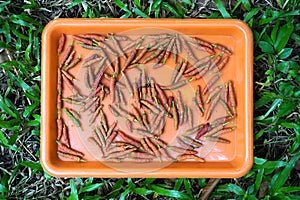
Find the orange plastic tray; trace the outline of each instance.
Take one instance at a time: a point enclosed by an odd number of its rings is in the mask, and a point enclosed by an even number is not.
[[[243,176],[251,168],[253,161],[253,43],[252,32],[246,24],[238,20],[227,20],[167,19],[58,19],[49,23],[44,29],[42,39],[42,98],[41,145],[41,163],[46,171],[53,176],[72,177],[150,177],[173,178],[177,177],[232,178]],[[225,45],[233,52],[229,62],[222,72],[222,80],[233,80],[238,105],[237,110],[237,116],[234,121],[237,128],[227,138],[231,140],[231,144],[215,144],[205,155],[206,162],[202,163],[196,162],[152,163],[119,163],[109,164],[98,161],[95,155],[84,141],[84,136],[80,135],[80,131],[74,129],[70,138],[71,145],[85,154],[86,163],[73,162],[61,159],[57,155],[57,146],[56,141],[57,129],[56,122],[57,116],[56,101],[57,93],[56,86],[57,78],[58,57],[56,52],[58,40],[62,33],[72,35],[90,33],[106,34],[111,33],[143,34],[148,32],[157,33],[167,31],[165,30],[189,36],[197,36],[206,40]],[[155,75],[161,80],[169,79],[172,74],[159,68]],[[192,91],[196,86],[192,84],[186,89]],[[74,69],[75,73],[80,76],[80,71]],[[110,114],[107,121],[112,121]],[[167,135],[163,140],[170,140]],[[71,41],[69,37],[66,44]]]

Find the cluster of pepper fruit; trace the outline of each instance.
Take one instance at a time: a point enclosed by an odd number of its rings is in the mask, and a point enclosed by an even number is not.
[[[237,127],[233,126],[229,127],[236,115],[236,103],[233,84],[231,80],[219,85],[215,86],[221,76],[220,72],[228,62],[231,52],[224,46],[217,44],[212,44],[197,37],[188,38],[177,34],[170,34],[144,35],[134,39],[126,36],[110,33],[106,35],[93,34],[73,35],[71,44],[65,47],[66,36],[62,34],[59,40],[58,47],[59,62],[57,83],[58,97],[57,101],[58,117],[57,121],[58,131],[57,139],[59,156],[74,161],[85,161],[83,153],[71,148],[68,136],[68,128],[64,123],[61,114],[62,110],[70,118],[74,125],[82,130],[80,118],[80,113],[89,110],[90,114],[89,122],[93,129],[93,135],[87,138],[88,142],[98,148],[104,161],[119,162],[123,161],[148,162],[156,160],[163,161],[193,161],[204,162],[204,158],[197,155],[200,151],[196,150],[203,146],[203,140],[224,143],[231,143],[228,139],[221,137],[223,134],[231,132]],[[152,68],[156,69],[164,66],[171,55],[176,66],[169,85],[162,85],[155,81],[155,77],[149,77],[144,69],[152,60]],[[180,89],[189,83],[200,79],[207,75],[211,76],[202,91],[199,84],[196,89],[195,95],[192,99],[194,104],[192,109],[184,103]],[[177,147],[159,138],[164,132],[164,128],[167,118],[172,119],[176,132],[183,123],[189,123],[189,128],[182,134],[176,136]],[[85,85],[90,92],[86,96],[81,94],[74,84],[75,78],[68,70],[78,65],[82,61],[81,68],[86,68],[84,75]],[[108,107],[111,113],[117,118],[124,118],[126,122],[128,133],[119,130],[117,120],[110,125],[103,110],[104,105]],[[81,47],[96,52],[83,60],[81,56],[75,57],[76,51],[74,47],[74,40]],[[219,102],[227,114],[210,122],[209,121],[214,110]],[[204,117],[207,123],[194,125],[193,111]],[[127,72],[133,69],[140,71],[139,77],[132,80],[127,77]],[[68,87],[74,94],[68,97],[62,97],[62,87]],[[62,103],[81,106],[79,111],[74,110]],[[194,55],[194,51],[204,52],[206,56],[198,58]],[[126,101],[123,93],[125,89],[131,98]],[[110,98],[110,104],[105,105],[101,103],[107,98]],[[186,56],[184,60],[179,56],[185,51]],[[169,93],[176,90],[176,99],[172,94],[168,96]],[[202,97],[208,93],[204,102]],[[127,109],[129,101],[130,109]],[[100,123],[94,125],[95,121]],[[108,84],[104,84],[105,79]]]

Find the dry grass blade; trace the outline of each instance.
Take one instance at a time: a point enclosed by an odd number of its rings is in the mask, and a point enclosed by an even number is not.
[[[199,200],[204,200],[208,199],[211,193],[215,188],[221,179],[217,179],[219,178],[215,179],[209,179],[209,180],[206,186],[202,189],[201,194]]]

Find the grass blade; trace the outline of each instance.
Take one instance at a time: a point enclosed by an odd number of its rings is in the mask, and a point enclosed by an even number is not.
[[[270,184],[269,189],[270,194],[275,195],[279,189],[283,186],[289,177],[291,172],[299,158],[300,158],[300,152],[298,152],[287,164],[284,168],[280,173],[275,174],[271,180]]]
[[[72,7],[76,6],[84,1],[85,0],[74,0],[67,8],[67,10],[71,9]]]
[[[280,105],[278,109],[277,116],[278,118],[281,117],[285,116],[292,112],[295,108],[297,104],[296,102],[286,101],[285,101],[281,104]]]
[[[284,25],[279,29],[277,39],[274,45],[275,48],[277,52],[279,52],[285,47],[287,43],[290,38],[291,34],[293,33],[294,27],[292,23],[287,23],[289,24]]]
[[[270,105],[270,109],[264,114],[266,115],[260,116],[255,118],[255,120],[262,120],[269,116],[270,113],[275,110],[278,105],[282,102],[282,99],[275,99],[271,106]]]
[[[174,190],[179,190],[181,187],[183,182],[183,178],[178,178],[175,183],[174,188]]]
[[[189,180],[190,179],[185,179],[187,178],[183,179],[184,181],[184,183],[185,189],[190,196],[194,195],[192,193],[191,187],[192,189],[192,187]]]
[[[18,115],[10,109],[5,100],[3,96],[0,94],[0,108],[9,115],[14,118],[18,118]]]
[[[215,0],[215,3],[218,8],[220,12],[224,19],[225,18],[231,18],[230,14],[228,13],[221,0]]]
[[[163,2],[162,4],[162,8],[168,11],[169,11],[174,14],[176,18],[181,18],[185,17],[183,16],[173,7],[168,3],[167,2]]]
[[[254,194],[258,194],[257,193],[259,190],[263,179],[264,169],[264,168],[260,169],[259,169],[257,174],[256,177],[255,183],[254,186]]]
[[[144,18],[150,18],[150,17],[139,9],[135,7],[132,9],[135,14]]]
[[[193,199],[192,197],[182,192],[181,192],[174,190],[167,189],[159,186],[153,185],[151,185],[150,188],[151,189],[155,192],[159,194],[160,195],[161,195],[174,198],[185,199],[189,199],[189,200]]]
[[[131,11],[127,8],[127,4],[126,6],[121,0],[114,0],[114,1],[118,7],[125,11],[126,13],[130,13],[131,15]]]
[[[240,196],[244,195],[244,193],[243,189],[238,186],[238,185],[230,183],[231,184],[228,184],[222,185],[217,188],[217,191],[227,192],[231,192],[235,193],[235,194]]]
[[[2,131],[0,129],[0,146],[3,146],[8,148],[14,151],[15,151],[19,152],[20,150],[20,149],[14,146],[13,145],[15,141],[8,140]]]
[[[68,200],[78,200],[79,199],[77,189],[77,187],[73,179],[70,180],[71,193],[69,197],[68,196]]]
[[[99,183],[95,184],[90,184],[83,187],[79,189],[78,195],[79,194],[86,192],[90,192],[96,190],[104,185],[104,183]]]

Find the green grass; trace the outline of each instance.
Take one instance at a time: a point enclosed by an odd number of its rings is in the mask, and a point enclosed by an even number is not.
[[[0,1],[0,77],[1,81],[0,108],[0,199],[12,198],[23,199],[44,198],[50,196],[63,199],[144,199],[173,199],[197,199],[202,195],[201,191],[208,183],[208,179],[70,179],[66,180],[52,177],[45,173],[39,163],[40,85],[40,39],[43,28],[48,21],[57,17],[81,17],[85,18],[104,17],[119,17],[123,18],[134,17],[149,18],[160,17],[184,18],[188,17],[207,18],[235,18],[243,20],[250,26],[254,33],[255,113],[254,121],[255,125],[255,158],[253,167],[245,177],[237,179],[222,179],[213,190],[209,198],[214,199],[220,198],[245,199],[292,199],[300,195],[299,176],[300,114],[300,69],[299,65],[300,43],[300,23],[299,19],[300,7],[296,0],[258,1],[254,4],[247,0],[240,0],[229,3],[219,0],[214,3],[203,4],[188,0],[178,1],[163,1],[159,0],[139,1],[105,1],[101,4],[96,1],[86,1],[80,0],[70,1],[65,5],[52,1],[40,1],[30,0],[23,4],[16,1]]]

